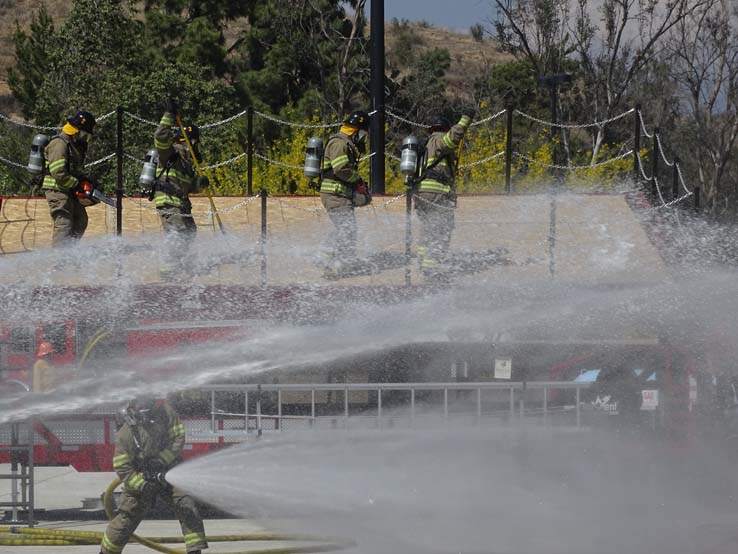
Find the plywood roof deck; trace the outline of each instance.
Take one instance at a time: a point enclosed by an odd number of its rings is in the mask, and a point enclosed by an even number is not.
[[[555,279],[585,284],[624,284],[662,278],[665,273],[664,262],[623,195],[560,194],[554,197],[544,195],[468,196],[460,197],[450,253],[473,267],[456,276],[459,282],[487,279],[550,279],[552,268]],[[193,198],[193,208],[199,228],[192,254],[202,262],[192,281],[204,284],[259,284],[261,277],[260,237],[261,233],[261,206],[259,198],[222,197],[214,199],[228,234],[224,238],[209,215],[208,198]],[[132,284],[159,282],[157,245],[162,233],[157,213],[148,201],[134,198],[123,200],[123,235],[131,245],[122,256],[95,256],[95,248],[104,248],[104,238],[115,236],[115,210],[101,204],[88,209],[90,221],[87,233],[78,246],[87,253],[79,262],[87,267],[87,280],[92,273],[98,284],[113,283],[123,275]],[[314,263],[321,245],[333,229],[317,197],[269,197],[267,204],[267,283],[275,285],[324,282],[321,269]],[[51,223],[45,199],[4,198],[0,212],[0,246],[3,283],[34,280],[44,284],[76,284],[74,272],[44,272],[45,259],[57,256],[50,249]],[[380,255],[391,262],[375,274],[342,279],[343,284],[405,285],[405,268],[402,262],[405,246],[405,199],[377,198],[372,206],[356,210],[359,233],[359,254],[368,257]],[[491,252],[504,252],[505,264],[475,264]],[[413,263],[411,279],[414,284],[425,282]],[[418,239],[418,221],[413,217],[413,239]]]

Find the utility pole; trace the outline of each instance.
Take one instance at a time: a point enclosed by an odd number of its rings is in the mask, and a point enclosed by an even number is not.
[[[374,113],[371,118],[370,137],[370,151],[373,155],[370,161],[370,183],[373,194],[385,194],[385,119],[384,106],[385,88],[384,67],[385,63],[384,40],[384,0],[371,0],[370,26],[371,40],[370,60],[371,74],[371,87],[372,109]]]

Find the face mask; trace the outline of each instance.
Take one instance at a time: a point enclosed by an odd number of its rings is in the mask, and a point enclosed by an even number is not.
[[[367,131],[360,130],[356,133],[354,142],[356,146],[360,153],[364,153],[366,150],[366,145]]]
[[[193,143],[192,146],[193,151],[195,156],[195,158],[198,163],[202,163],[202,158],[201,154],[199,150],[199,146],[197,143]]]

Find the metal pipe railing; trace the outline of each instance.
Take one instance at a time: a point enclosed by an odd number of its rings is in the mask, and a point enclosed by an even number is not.
[[[383,429],[383,418],[397,418],[396,414],[385,415],[383,393],[390,391],[410,391],[408,418],[412,427],[418,417],[416,396],[418,392],[443,391],[443,420],[447,422],[453,415],[449,408],[449,391],[475,391],[474,411],[463,415],[475,415],[479,425],[484,415],[508,415],[511,423],[516,419],[516,392],[518,392],[518,419],[522,422],[527,415],[542,415],[544,427],[548,425],[550,414],[562,410],[549,407],[549,390],[576,390],[576,428],[581,427],[581,389],[589,387],[590,383],[567,381],[533,381],[527,382],[406,383],[276,384],[207,385],[201,388],[210,392],[211,404],[211,432],[217,433],[216,417],[240,416],[244,418],[244,432],[249,433],[249,418],[248,391],[257,391],[255,420],[257,435],[262,433],[262,420],[266,419],[274,422],[275,429],[284,429],[283,420],[309,420],[309,427],[314,427],[318,418],[316,392],[343,392],[342,413],[319,417],[335,420],[339,416],[343,421],[343,428],[348,430],[350,418],[374,418],[378,429]],[[376,416],[351,416],[349,397],[351,392],[377,392]],[[289,392],[310,392],[310,409],[309,416],[284,415],[285,400],[282,394]],[[216,409],[216,396],[218,392],[241,392],[246,400],[244,414],[227,413]],[[483,406],[482,391],[509,391],[509,409],[501,411],[485,412]],[[277,414],[264,414],[262,411],[262,395],[277,393]],[[526,391],[543,391],[542,408],[535,408],[532,401],[526,409]]]

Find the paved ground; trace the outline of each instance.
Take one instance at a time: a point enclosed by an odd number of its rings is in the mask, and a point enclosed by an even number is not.
[[[79,473],[71,467],[36,468],[36,508],[47,512],[37,524],[36,528],[93,531],[104,532],[107,522],[100,520],[84,520],[91,514],[81,510],[83,499],[100,496],[114,477],[114,473]],[[275,532],[299,532],[291,529],[289,523],[282,522],[278,528],[267,522],[248,519],[207,519],[205,523],[207,535],[224,535]],[[96,554],[99,550],[94,545],[57,547],[47,546],[20,547],[16,546],[0,547],[0,554]],[[294,546],[307,543],[266,541],[212,543],[208,552],[213,554],[238,551]],[[179,523],[173,520],[145,520],[139,527],[138,534],[145,536],[181,535]],[[125,554],[137,554],[149,553],[153,551],[138,544],[131,544],[125,548]],[[4,502],[10,499],[10,481],[0,481],[0,501]],[[76,509],[80,519],[56,521],[45,519],[54,511],[67,517],[74,517]],[[10,467],[6,464],[0,464],[0,473],[8,473]],[[9,525],[7,521],[0,521],[0,526]],[[175,543],[174,548],[183,548]]]

